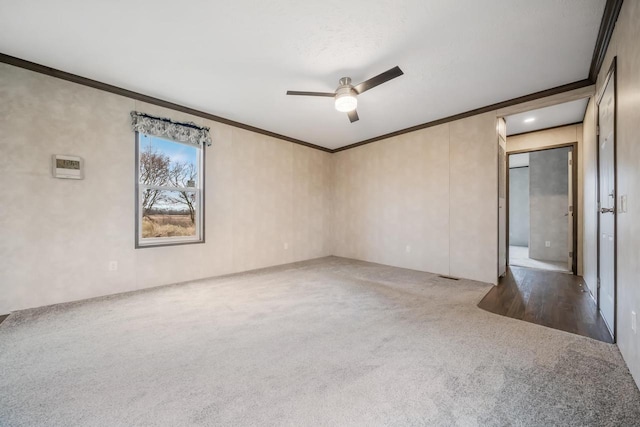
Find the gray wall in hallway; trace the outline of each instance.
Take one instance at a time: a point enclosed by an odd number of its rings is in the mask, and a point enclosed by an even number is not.
[[[516,246],[529,246],[529,234],[530,230],[529,223],[530,219],[529,210],[529,167],[518,167],[509,170],[509,244]]]
[[[529,171],[530,189],[530,223],[529,256],[535,259],[564,262],[568,262],[568,217],[564,215],[568,213],[568,166],[567,161],[570,148],[560,148],[556,149],[533,152],[530,155]],[[551,241],[550,247],[545,247],[545,241]]]

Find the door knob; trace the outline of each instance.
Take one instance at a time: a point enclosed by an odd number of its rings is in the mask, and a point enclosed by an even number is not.
[[[615,209],[613,208],[601,208],[600,212],[604,214],[605,213],[614,213],[615,211]]]

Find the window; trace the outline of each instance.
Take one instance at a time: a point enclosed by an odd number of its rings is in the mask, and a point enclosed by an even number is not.
[[[203,197],[203,166],[203,146],[180,142],[162,137],[136,132],[137,183],[136,196],[137,213],[136,224],[136,247],[204,242],[202,213]]]

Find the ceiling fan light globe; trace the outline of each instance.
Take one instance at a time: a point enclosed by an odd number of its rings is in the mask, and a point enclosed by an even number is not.
[[[355,110],[357,107],[357,99],[353,94],[348,93],[346,94],[337,94],[335,101],[335,107],[337,111],[342,112],[349,112]]]

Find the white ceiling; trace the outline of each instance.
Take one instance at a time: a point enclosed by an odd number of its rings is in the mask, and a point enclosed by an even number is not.
[[[480,1],[398,0],[319,0],[227,1],[195,0],[190,1],[148,0],[112,1],[80,0],[0,0],[0,52],[162,99],[329,148],[335,148],[455,114],[587,78],[588,70],[606,0],[486,0]],[[398,64],[406,74],[359,96],[359,121],[351,124],[344,113],[336,112],[331,98],[285,96],[286,90],[334,91],[341,76],[350,76],[356,84]]]
[[[564,125],[582,122],[588,102],[588,98],[569,102],[538,109],[505,117],[507,134],[508,136],[528,132]]]

